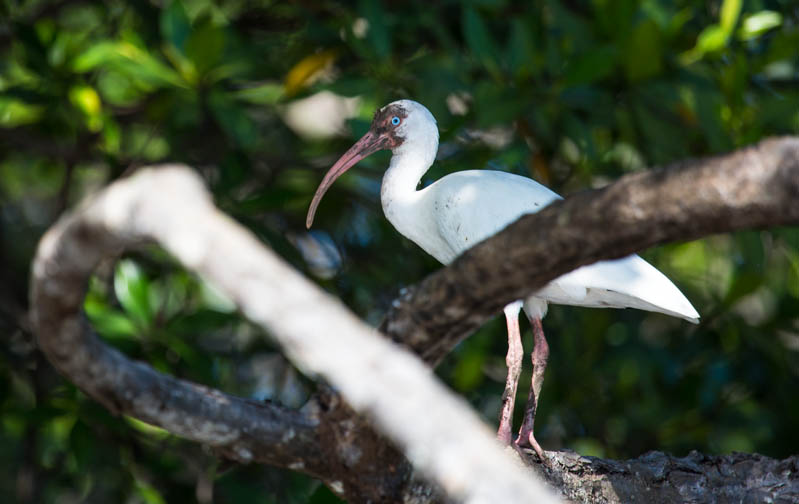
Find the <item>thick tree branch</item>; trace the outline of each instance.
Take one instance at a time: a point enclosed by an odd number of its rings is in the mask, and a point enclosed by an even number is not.
[[[579,193],[549,206],[538,213],[526,216],[466,252],[452,264],[430,276],[415,288],[409,289],[389,311],[381,329],[394,340],[407,346],[429,363],[436,364],[459,342],[511,301],[525,297],[555,278],[576,268],[599,260],[617,258],[666,242],[693,239],[712,234],[747,229],[773,227],[799,223],[799,137],[765,140],[754,146],[713,158],[684,161],[664,168],[631,174],[600,190]]]
[[[214,208],[198,177],[187,168],[175,166],[141,171],[131,178],[113,184],[74,213],[62,219],[42,238],[33,267],[32,305],[34,326],[41,348],[60,371],[110,409],[141,418],[183,436],[216,446],[242,460],[253,460],[253,447],[279,451],[290,467],[307,468],[301,454],[321,438],[304,416],[255,405],[199,386],[160,375],[145,364],[132,362],[89,333],[80,313],[87,278],[101,259],[145,241],[154,239],[189,268],[205,276],[231,297],[247,317],[269,330],[294,363],[309,374],[321,376],[336,387],[355,409],[365,414],[401,447],[413,465],[439,483],[449,497],[464,502],[555,502],[553,497],[502,450],[486,427],[463,401],[450,394],[421,361],[382,338],[336,301],[268,251],[248,232]],[[331,488],[345,495],[349,493],[343,482],[330,482]],[[354,451],[334,457],[359,460],[361,453]],[[342,448],[325,440],[326,451]]]

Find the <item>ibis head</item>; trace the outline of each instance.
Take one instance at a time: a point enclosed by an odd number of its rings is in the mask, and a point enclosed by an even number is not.
[[[438,144],[438,132],[435,119],[425,107],[413,100],[400,100],[391,103],[376,111],[368,132],[340,157],[327,173],[317,189],[309,208],[306,220],[306,227],[311,227],[318,206],[323,196],[336,179],[361,160],[375,152],[386,149],[391,150],[395,153],[401,148],[407,149],[427,147],[428,143],[434,142],[433,155]]]

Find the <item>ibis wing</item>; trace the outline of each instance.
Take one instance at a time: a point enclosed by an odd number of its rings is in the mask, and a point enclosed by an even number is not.
[[[653,266],[637,255],[631,255],[617,260],[603,261],[579,268],[556,279],[534,295],[555,303],[594,307],[633,308],[663,313],[682,318],[695,323],[699,321],[699,315],[689,301],[667,277]]]
[[[433,255],[446,264],[469,248],[501,230],[525,214],[534,213],[561,197],[531,179],[502,172],[485,170],[457,172],[441,179],[429,188],[434,199],[436,225],[441,239],[450,250]],[[687,299],[666,276],[637,255],[632,255],[621,259],[601,262],[579,268],[552,281],[532,296],[554,303],[597,307],[634,308],[664,313],[697,322],[699,315]]]
[[[434,214],[440,236],[449,247],[453,256],[446,260],[439,258],[442,262],[447,263],[479,242],[495,234],[525,214],[536,212],[552,202],[560,198],[557,194],[531,179],[503,172],[486,170],[455,172],[439,180],[429,188],[435,203]]]

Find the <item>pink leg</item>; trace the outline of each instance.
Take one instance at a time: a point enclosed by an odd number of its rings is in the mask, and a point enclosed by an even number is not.
[[[499,441],[506,445],[510,444],[512,440],[512,426],[514,405],[518,382],[522,364],[523,350],[518,320],[520,303],[506,306],[505,311],[508,335],[508,351],[506,357],[506,363],[508,371],[505,388],[502,398],[502,406],[497,437]]]
[[[549,354],[549,348],[543,330],[542,323],[540,318],[532,318],[530,321],[533,329],[534,337],[534,347],[531,357],[533,367],[532,382],[527,404],[525,410],[525,417],[516,442],[517,446],[529,446],[534,449],[543,462],[544,459],[543,455],[543,451],[538,443],[535,439],[533,432],[534,423],[540,392],[543,382]]]

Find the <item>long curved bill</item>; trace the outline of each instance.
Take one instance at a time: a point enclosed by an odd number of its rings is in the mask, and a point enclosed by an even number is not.
[[[359,140],[332,166],[323,179],[316,191],[309,208],[306,220],[306,227],[310,229],[318,206],[323,196],[336,179],[359,161],[373,153],[386,147],[388,143],[387,138],[383,135],[379,135],[370,130]]]

